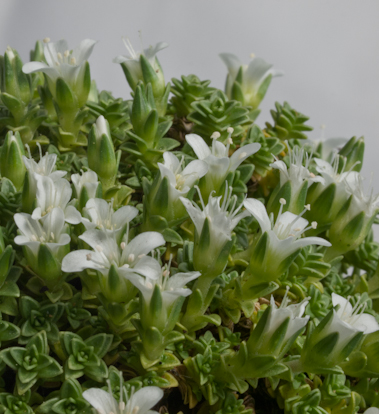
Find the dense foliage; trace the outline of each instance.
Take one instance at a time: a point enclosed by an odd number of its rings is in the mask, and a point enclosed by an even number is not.
[[[307,138],[309,118],[284,102],[271,111],[272,119],[263,130],[255,123],[261,103],[273,77],[282,74],[257,56],[246,66],[231,54],[220,55],[228,69],[225,93],[192,74],[166,83],[156,53],[168,45],[160,43],[136,54],[128,40],[124,41],[130,55],[116,57],[132,90],[132,99],[124,101],[105,91],[99,92],[90,74],[88,59],[96,42],[88,39],[71,51],[64,40],[54,43],[45,38],[31,53],[31,62],[24,64],[15,50],[8,48],[1,58],[0,149],[0,413],[83,414],[96,410],[99,414],[190,413],[241,414],[292,413],[329,414],[377,413],[379,405],[379,296],[378,243],[374,242],[372,228],[378,212],[378,198],[364,192],[360,173],[364,152],[364,137],[313,142]]]

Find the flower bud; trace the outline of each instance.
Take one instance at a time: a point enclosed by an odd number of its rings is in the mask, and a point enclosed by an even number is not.
[[[1,175],[10,179],[15,186],[17,190],[21,189],[23,185],[25,177],[26,169],[24,164],[23,157],[25,153],[22,141],[19,133],[17,131],[14,136],[10,130],[6,136],[4,143],[1,149],[0,157],[1,163]]]
[[[88,156],[88,164],[91,169],[96,172],[100,179],[105,190],[112,186],[114,184],[118,168],[116,156],[110,132],[109,124],[108,123],[103,116],[100,116],[92,127],[89,135],[87,152]]]
[[[5,53],[0,66],[2,79],[1,78],[2,99],[4,103],[16,118],[21,118],[24,114],[25,108],[31,100],[31,90],[29,76],[22,71],[23,64],[17,52],[8,47]]]

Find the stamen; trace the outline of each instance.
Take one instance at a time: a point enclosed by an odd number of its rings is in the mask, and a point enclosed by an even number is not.
[[[101,253],[102,251],[103,253],[103,247],[100,245],[96,245],[96,250]]]
[[[50,38],[49,37],[45,37],[43,40],[44,43],[49,43],[50,42]]]
[[[218,140],[216,139],[220,138],[221,135],[220,132],[216,131],[212,133],[211,138],[212,139]]]
[[[92,259],[92,255],[93,254],[90,253],[86,254],[86,258],[88,262],[89,261]]]
[[[200,190],[198,186],[196,185],[194,186],[198,193],[199,197],[203,210],[203,211],[205,210],[205,206]],[[198,209],[198,207],[194,202],[194,204]]]
[[[245,156],[246,158],[247,153],[246,152],[242,152],[239,156],[238,159],[240,160],[244,158]]]
[[[40,144],[40,143],[37,142],[37,145],[39,150],[40,160],[43,158],[42,152],[42,148]]]
[[[288,298],[289,286],[286,286],[286,291],[281,303],[280,308],[283,308],[287,306],[289,300]]]
[[[123,42],[126,48],[130,55],[129,59],[137,60],[138,56],[133,47],[129,39],[130,38],[126,38],[122,37]]]
[[[128,259],[129,263],[133,262],[135,260],[135,256],[132,252],[131,255],[130,253]]]
[[[234,132],[234,128],[232,127],[228,127],[227,130],[228,133],[231,134]]]
[[[72,65],[76,65],[76,58],[75,57],[71,57],[70,62]]]
[[[66,57],[67,58],[70,54],[69,50],[66,50],[64,53],[64,57]]]

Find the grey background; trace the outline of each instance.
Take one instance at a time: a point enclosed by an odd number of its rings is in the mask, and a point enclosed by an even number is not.
[[[9,45],[17,49],[26,63],[36,40],[48,37],[55,41],[65,37],[72,48],[85,38],[99,40],[90,59],[92,76],[97,82],[100,89],[111,90],[115,96],[129,97],[129,90],[120,67],[111,61],[115,56],[127,53],[120,37],[128,35],[136,49],[140,49],[138,30],[142,31],[144,47],[159,41],[167,41],[171,46],[159,53],[159,57],[167,80],[185,74],[195,73],[202,79],[211,79],[214,86],[223,88],[227,69],[217,55],[222,52],[231,52],[247,63],[251,52],[285,71],[285,77],[274,79],[262,105],[262,112],[257,122],[261,126],[270,119],[269,110],[276,101],[282,102],[286,100],[296,109],[311,117],[310,124],[315,128],[310,137],[317,139],[322,135],[321,125],[325,125],[325,137],[337,137],[366,136],[366,153],[363,174],[370,181],[371,171],[375,191],[379,192],[378,172],[379,120],[379,2],[375,0],[133,0],[126,1],[74,0],[57,1],[48,0],[2,0],[0,20],[0,53]]]

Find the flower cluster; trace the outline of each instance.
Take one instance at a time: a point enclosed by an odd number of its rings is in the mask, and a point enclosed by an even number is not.
[[[16,50],[8,47],[1,59],[0,142],[0,413],[111,414],[193,413],[250,414],[254,412],[339,414],[379,412],[378,380],[379,300],[379,248],[373,237],[372,225],[377,222],[379,196],[364,191],[361,170],[364,152],[364,137],[313,143],[307,138],[308,118],[285,102],[271,111],[273,121],[262,130],[256,123],[260,104],[273,78],[283,74],[257,56],[247,66],[231,53],[220,55],[229,71],[224,92],[193,75],[167,81],[156,54],[168,46],[163,42],[136,52],[128,39],[123,39],[129,55],[115,57],[132,91],[131,99],[114,98],[110,92],[99,91],[91,77],[89,59],[96,42],[87,38],[71,51],[66,42],[43,39],[31,53],[32,62],[23,64]]]

